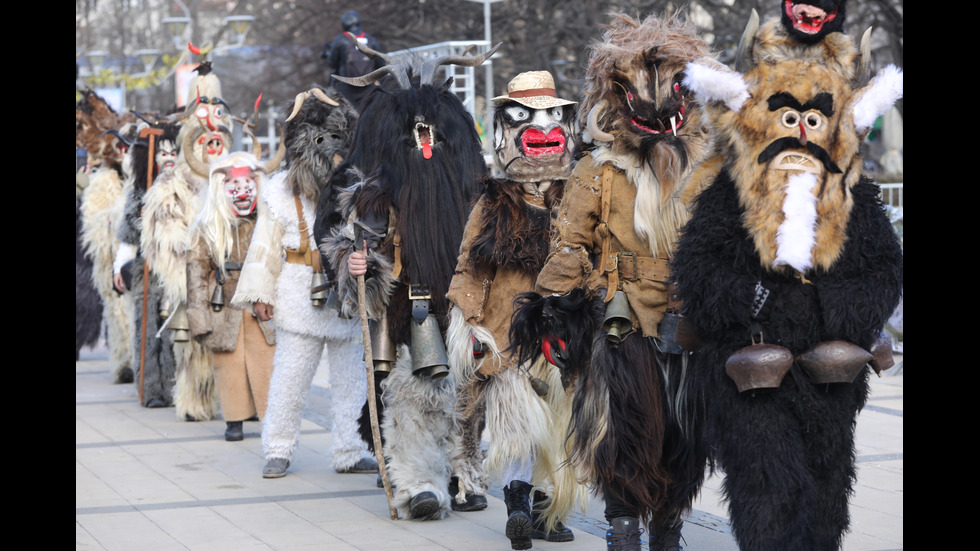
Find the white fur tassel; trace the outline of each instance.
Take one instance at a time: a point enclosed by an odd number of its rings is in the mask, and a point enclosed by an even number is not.
[[[892,64],[882,69],[865,89],[863,94],[855,103],[853,109],[854,122],[856,130],[860,133],[870,129],[876,119],[890,109],[898,99],[903,98],[903,71]]]
[[[785,187],[786,195],[783,206],[785,218],[777,232],[777,256],[773,262],[773,266],[787,265],[802,273],[812,266],[811,252],[815,244],[815,230],[817,218],[816,207],[817,198],[812,192],[818,181],[813,173],[792,174]]]
[[[722,101],[731,110],[737,112],[749,97],[748,87],[739,73],[727,69],[716,62],[712,62],[712,66],[706,65],[710,60],[688,63],[683,83],[704,101]]]

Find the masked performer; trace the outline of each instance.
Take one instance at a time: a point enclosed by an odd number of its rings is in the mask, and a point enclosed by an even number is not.
[[[552,251],[536,281],[535,292],[523,295],[510,335],[524,359],[544,352],[575,385],[570,436],[572,443],[571,461],[605,499],[605,516],[612,526],[607,533],[608,550],[639,550],[641,543],[640,521],[652,520],[650,549],[678,549],[683,515],[690,507],[703,479],[706,456],[699,428],[698,400],[684,391],[691,378],[685,376],[688,357],[673,340],[678,317],[670,294],[668,260],[680,227],[687,219],[687,207],[680,198],[690,173],[712,147],[698,108],[681,82],[686,63],[710,53],[692,25],[676,13],[663,17],[649,16],[642,22],[617,14],[601,40],[592,45],[580,118],[586,118],[587,138],[597,143],[594,151],[577,162],[558,211]]]
[[[92,263],[92,281],[102,301],[102,319],[105,324],[107,342],[114,383],[127,383],[133,381],[132,357],[132,313],[127,299],[114,289],[112,269],[119,243],[115,230],[121,211],[117,208],[125,179],[122,165],[129,138],[124,139],[118,131],[125,124],[106,101],[92,91],[86,91],[76,106],[76,147],[87,149],[89,171],[88,184],[83,193],[81,205],[82,241],[85,251]]]
[[[183,120],[178,136],[179,152],[174,170],[159,176],[144,196],[143,230],[141,236],[141,249],[155,277],[159,280],[163,290],[162,309],[168,314],[165,326],[171,334],[176,362],[176,376],[173,401],[178,419],[192,421],[213,420],[218,414],[218,399],[214,384],[211,352],[199,342],[189,337],[185,307],[187,288],[186,265],[188,248],[187,229],[196,216],[208,184],[209,174],[200,168],[230,150],[232,121],[228,107],[222,99],[220,82],[213,72],[209,61],[203,61],[196,69],[198,73],[191,82],[186,110],[173,118]],[[186,159],[190,156],[201,162],[192,164]]]
[[[349,103],[333,90],[316,86],[285,105],[283,113],[287,168],[272,175],[262,190],[260,207],[268,212],[258,220],[233,303],[254,312],[260,320],[273,320],[277,337],[273,377],[270,384],[268,408],[262,430],[263,449],[267,462],[263,469],[264,478],[284,477],[298,446],[300,426],[307,393],[324,351],[327,355],[332,402],[332,428],[331,459],[337,472],[376,472],[377,466],[358,430],[358,416],[366,398],[366,379],[359,325],[354,320],[340,318],[336,311],[325,306],[326,293],[321,288],[326,280],[312,236],[318,198],[335,192],[325,187],[338,163],[346,156],[357,114]]]
[[[854,441],[855,421],[868,396],[867,363],[877,370],[890,368],[890,344],[881,341],[879,332],[900,300],[903,276],[902,251],[873,182],[861,176],[860,144],[876,118],[902,96],[903,73],[890,65],[868,85],[854,85],[857,50],[841,33],[804,57],[783,56],[785,48],[766,50],[764,45],[785,44],[785,32],[775,20],[761,29],[744,75],[707,62],[690,65],[685,82],[702,98],[726,160],[716,180],[699,196],[672,263],[686,315],[703,343],[694,356],[697,378],[707,397],[709,442],[725,475],[724,486],[734,533],[741,550],[839,550],[849,523],[848,501],[856,475]]]
[[[486,181],[486,189],[470,215],[448,297],[453,304],[448,342],[454,371],[469,416],[485,413],[489,434],[487,472],[502,480],[508,517],[505,532],[514,549],[530,549],[532,537],[554,541],[571,541],[575,535],[562,523],[571,504],[584,502],[587,495],[571,468],[558,469],[564,458],[563,442],[571,404],[557,370],[539,354],[532,362],[521,364],[509,349],[508,333],[516,294],[531,290],[548,253],[552,212],[558,205],[576,153],[575,102],[557,97],[551,74],[544,70],[519,74],[508,84],[508,94],[494,98],[494,125],[495,177]],[[485,491],[477,469],[457,469],[461,491]],[[479,433],[464,448],[467,458],[479,459]],[[550,503],[555,518],[548,527],[546,509]],[[530,495],[535,488],[533,509]]]
[[[265,166],[258,163],[258,143],[252,136],[256,154],[236,152],[218,158],[210,164],[211,178],[204,205],[190,229],[191,238],[187,269],[187,316],[192,338],[200,341],[212,352],[214,372],[222,413],[227,425],[225,435],[226,441],[239,441],[244,438],[243,421],[254,417],[265,418],[275,347],[275,333],[269,322],[258,319],[251,310],[230,306],[256,224],[257,217],[265,214],[255,208],[265,182],[265,173],[276,170],[285,152],[284,145],[280,143],[280,153]]]
[[[163,297],[159,279],[151,273],[147,283],[146,310],[145,317],[143,312],[144,272],[145,262],[140,247],[143,224],[142,211],[147,188],[148,164],[153,163],[153,180],[174,168],[177,152],[176,141],[178,126],[163,120],[149,125],[162,133],[154,136],[154,159],[149,159],[149,136],[137,139],[128,150],[133,169],[124,189],[125,201],[122,219],[117,230],[120,245],[114,265],[114,283],[117,289],[127,291],[133,314],[133,362],[137,384],[142,386],[140,394],[141,404],[147,407],[170,407],[173,403],[173,386],[175,374],[175,361],[173,348],[169,335],[158,336],[163,320],[160,316]],[[145,321],[146,327],[144,342],[142,327]]]
[[[468,212],[476,198],[478,181],[486,172],[473,119],[446,84],[434,84],[436,69],[447,64],[478,66],[496,49],[479,56],[461,55],[426,60],[420,67],[368,50],[371,55],[384,57],[388,65],[362,78],[343,80],[354,85],[369,85],[389,75],[362,100],[362,111],[348,160],[355,181],[333,208],[342,216],[342,223],[328,230],[331,206],[318,207],[317,241],[336,273],[338,294],[344,316],[359,316],[357,276],[365,276],[364,308],[383,339],[372,340],[372,351],[393,351],[384,361],[394,365],[382,383],[385,416],[381,426],[391,483],[397,489],[392,504],[404,518],[439,519],[450,513],[450,441],[454,432],[455,380],[449,376],[444,337],[448,322],[447,293],[457,259]]]

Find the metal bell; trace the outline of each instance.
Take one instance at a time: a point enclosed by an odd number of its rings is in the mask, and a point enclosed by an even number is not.
[[[852,382],[865,366],[875,358],[871,353],[852,343],[841,340],[821,342],[809,350],[797,356],[796,360],[814,383],[821,384],[825,383]]]
[[[223,293],[223,285],[217,284],[212,294],[210,301],[210,306],[214,312],[220,312],[223,308],[225,304]]]
[[[605,315],[602,324],[602,328],[606,333],[606,337],[609,344],[613,346],[617,346],[633,331],[629,304],[625,292],[621,291],[616,291],[613,297],[607,305]]]
[[[327,286],[326,279],[322,273],[316,270],[313,274],[311,284],[311,293],[310,298],[314,306],[317,307],[323,306],[326,302],[328,298]]]
[[[388,329],[387,314],[385,313],[381,320],[369,320],[369,328],[371,343],[373,365],[376,376],[384,377],[389,374],[396,359],[396,351],[393,339],[391,337]]]
[[[184,306],[180,306],[172,317],[168,326],[173,332],[174,342],[187,342],[190,340],[189,325],[186,313],[186,310]]]
[[[431,379],[436,380],[442,379],[449,374],[448,363],[448,356],[438,323],[434,315],[429,314],[422,323],[411,322],[411,338],[412,370],[415,375],[427,374]]]

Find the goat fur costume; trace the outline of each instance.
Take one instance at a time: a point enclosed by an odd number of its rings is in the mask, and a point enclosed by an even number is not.
[[[305,231],[313,254],[317,254],[312,229],[317,217],[317,199],[335,192],[327,184],[340,159],[346,157],[357,114],[347,100],[332,89],[314,85],[318,93],[303,92],[282,108],[283,127],[287,166],[271,175],[260,192],[259,217],[232,304],[251,310],[259,302],[273,307],[277,342],[267,410],[262,432],[263,451],[267,460],[279,458],[291,461],[299,443],[299,433],[306,396],[323,355],[327,358],[332,400],[332,426],[331,465],[339,472],[348,469],[370,453],[360,431],[358,417],[366,402],[367,383],[359,324],[325,306],[314,306],[311,300],[312,265],[285,261],[287,249],[299,250]],[[297,212],[294,196],[299,196],[302,207],[302,220]],[[319,98],[325,94],[330,103]]]
[[[856,418],[868,398],[868,371],[860,355],[852,382],[818,382],[821,371],[804,363],[810,351],[833,340],[870,351],[902,294],[903,254],[873,181],[861,176],[860,142],[875,119],[903,95],[902,71],[889,65],[867,86],[854,86],[856,50],[847,36],[837,32],[809,49],[805,57],[754,55],[745,75],[707,61],[690,64],[685,82],[704,102],[724,160],[716,177],[699,196],[671,264],[687,317],[703,344],[693,356],[695,378],[707,402],[707,433],[714,459],[725,474],[723,490],[728,502],[733,530],[740,549],[756,551],[796,550],[827,551],[840,549],[849,523],[848,501],[856,475],[854,441]],[[728,369],[729,358],[754,342],[781,347],[791,354],[788,369],[774,388],[740,390]],[[760,36],[786,35],[774,20],[761,29]]]
[[[122,220],[117,230],[121,246],[116,258],[116,271],[126,271],[131,283],[127,294],[131,302],[133,325],[133,353],[134,379],[138,386],[142,380],[141,404],[145,406],[168,407],[173,405],[173,388],[176,366],[170,331],[159,334],[163,320],[160,316],[163,290],[157,277],[152,272],[147,286],[146,339],[142,344],[144,270],[145,260],[140,248],[142,229],[142,209],[147,188],[148,162],[154,162],[154,181],[161,172],[171,171],[174,165],[172,161],[163,166],[156,160],[165,156],[170,159],[175,158],[178,126],[167,122],[154,123],[155,128],[163,129],[163,134],[154,138],[155,160],[149,160],[148,138],[137,139],[130,147],[129,155],[132,160],[132,173],[125,187],[125,203]],[[141,366],[141,352],[144,358]],[[129,255],[123,256],[128,249]]]
[[[688,176],[712,148],[699,108],[681,80],[687,62],[709,55],[709,48],[679,12],[660,17],[653,14],[641,21],[616,13],[601,40],[592,43],[580,117],[595,148],[576,164],[558,210],[551,252],[536,281],[535,292],[522,294],[510,336],[524,358],[539,354],[543,343],[565,346],[562,378],[575,387],[570,434],[572,445],[571,462],[605,499],[607,520],[624,517],[654,522],[658,534],[663,526],[676,526],[682,513],[689,509],[703,479],[706,454],[700,438],[698,400],[687,393],[687,354],[669,353],[659,328],[669,303],[667,261],[681,225],[687,220],[688,208],[681,198]],[[625,336],[618,345],[610,344],[603,326],[607,306],[619,290],[627,303]]]
[[[540,355],[522,364],[510,348],[508,334],[516,295],[531,290],[548,253],[552,216],[561,198],[578,150],[575,103],[542,93],[536,96],[524,90],[541,91],[541,85],[553,94],[553,81],[546,71],[519,74],[507,87],[516,97],[502,96],[494,99],[494,141],[496,177],[487,180],[484,191],[468,218],[456,270],[447,293],[452,305],[447,342],[465,416],[486,416],[489,444],[485,471],[506,486],[516,479],[537,489],[535,505],[549,532],[576,507],[583,508],[588,494],[585,486],[578,483],[576,470],[561,463],[566,459],[565,434],[571,410],[571,398],[560,379],[559,370]],[[461,494],[486,492],[482,463],[481,434],[464,434],[463,445],[454,451],[453,462]],[[547,391],[540,397],[533,388],[531,377],[547,383]],[[474,356],[475,342],[488,348],[479,359]]]
[[[159,176],[144,196],[143,229],[141,235],[141,248],[152,272],[163,288],[163,302],[170,315],[163,331],[171,330],[175,317],[180,318],[179,311],[186,308],[187,285],[186,266],[188,247],[188,229],[200,209],[209,176],[205,167],[210,160],[231,149],[232,118],[221,97],[220,81],[210,70],[210,64],[206,62],[199,65],[199,75],[193,79],[185,111],[175,118],[183,120],[178,136],[179,152],[174,169]],[[173,388],[175,412],[178,419],[202,421],[214,419],[218,416],[219,406],[213,378],[213,368],[209,350],[194,339],[173,344],[176,361],[176,380]]]
[[[121,215],[121,199],[125,177],[123,170],[123,151],[127,144],[120,132],[135,128],[127,119],[118,117],[105,100],[93,92],[87,90],[76,106],[76,147],[86,147],[89,163],[88,185],[83,192],[80,206],[81,224],[81,243],[92,264],[91,276],[93,285],[101,299],[102,315],[114,383],[132,382],[132,315],[127,299],[115,291],[112,280],[113,263],[120,244],[115,231]]]
[[[428,60],[419,67],[372,52],[387,59],[388,65],[357,80],[344,80],[365,86],[382,79],[363,99],[350,156],[341,168],[350,168],[351,186],[338,196],[337,203],[318,206],[315,233],[326,263],[334,268],[343,316],[359,317],[357,279],[348,272],[348,257],[365,246],[355,240],[355,223],[365,223],[368,243],[365,306],[368,318],[386,324],[398,355],[390,374],[380,383],[385,410],[381,425],[390,480],[396,491],[392,504],[402,517],[434,521],[450,514],[450,453],[456,429],[454,376],[432,379],[424,369],[414,375],[412,326],[423,322],[413,320],[409,285],[426,285],[430,294],[427,322],[434,318],[440,334],[429,342],[442,341],[448,325],[448,292],[468,214],[478,194],[479,181],[486,171],[473,119],[446,84],[434,84],[435,70],[442,64],[480,65],[495,49],[480,56],[461,55]]]

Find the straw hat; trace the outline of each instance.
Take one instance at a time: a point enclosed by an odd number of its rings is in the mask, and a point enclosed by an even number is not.
[[[507,85],[507,94],[496,97],[490,100],[495,103],[502,103],[508,101],[514,101],[534,109],[542,109],[560,106],[577,104],[577,102],[562,99],[557,97],[553,78],[549,71],[530,71],[516,75]]]

